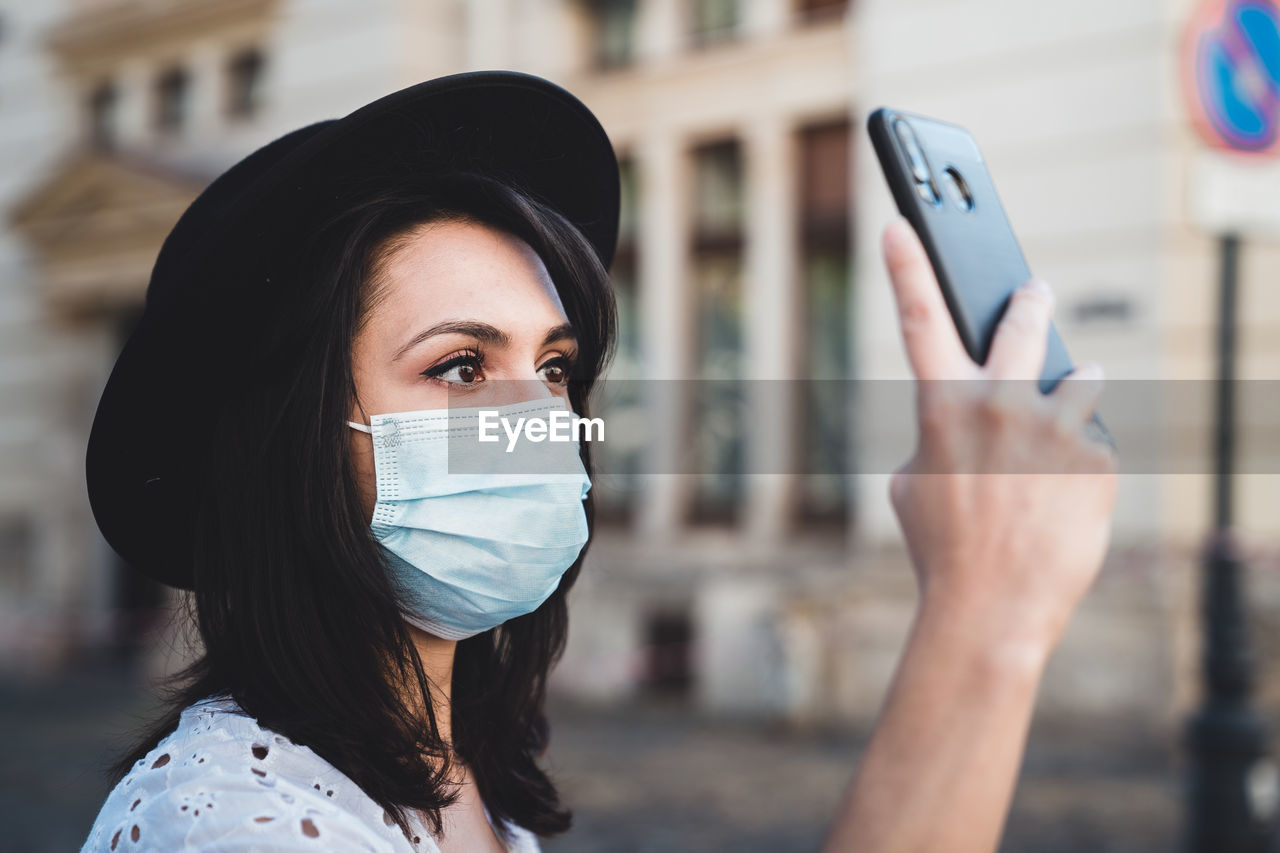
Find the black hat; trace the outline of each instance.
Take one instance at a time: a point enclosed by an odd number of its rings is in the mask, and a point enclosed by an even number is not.
[[[86,467],[89,498],[96,521],[109,544],[133,567],[164,583],[190,589],[193,525],[199,485],[193,462],[207,444],[221,388],[248,366],[235,357],[294,299],[271,272],[308,233],[343,203],[345,188],[364,178],[396,180],[397,176],[476,171],[504,178],[554,208],[579,228],[608,269],[616,246],[619,209],[618,165],[611,144],[592,112],[568,91],[540,77],[510,71],[480,71],[437,78],[383,97],[340,119],[317,123],[283,136],[240,161],[210,184],[183,214],[163,244],[152,273],[141,318],[119,356],[103,392],[89,438]]]

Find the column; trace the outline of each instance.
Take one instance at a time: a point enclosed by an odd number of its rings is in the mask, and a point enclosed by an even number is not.
[[[117,139],[120,147],[127,149],[145,144],[153,137],[155,70],[151,64],[142,59],[132,59],[123,62],[117,79],[118,97]]]
[[[218,44],[203,42],[194,47],[188,54],[187,70],[190,75],[190,109],[187,127],[183,128],[182,134],[198,145],[203,144],[220,133],[225,128],[227,99],[227,56]]]
[[[507,67],[510,57],[507,48],[507,24],[509,12],[506,0],[468,0],[466,7],[466,66],[468,70],[479,70],[493,68]]]
[[[643,535],[670,535],[677,530],[685,514],[689,494],[687,478],[674,475],[687,448],[688,405],[682,380],[690,379],[691,308],[688,296],[688,267],[689,197],[687,156],[680,138],[668,130],[655,129],[638,144],[640,188],[638,282],[639,323],[646,402],[651,418],[647,457],[642,470],[651,473],[642,484],[637,525]]]
[[[783,31],[787,26],[791,0],[740,0],[743,32],[748,38],[766,37]]]
[[[751,415],[747,427],[747,488],[744,529],[753,539],[778,539],[785,532],[790,519],[796,483],[798,410],[804,399],[795,383],[799,326],[796,232],[795,140],[790,125],[783,115],[754,118],[744,129],[747,206],[745,274],[745,371]]]
[[[686,10],[684,0],[637,0],[637,42],[636,47],[637,59],[641,62],[661,62],[677,54],[682,46]]]

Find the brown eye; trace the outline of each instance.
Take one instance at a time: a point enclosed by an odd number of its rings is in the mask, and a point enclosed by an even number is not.
[[[567,357],[561,356],[548,361],[540,368],[540,372],[546,382],[557,385],[562,385],[567,383],[572,364]]]
[[[483,358],[477,353],[462,353],[446,360],[423,372],[422,375],[435,380],[453,384],[476,384],[484,381],[483,374]]]

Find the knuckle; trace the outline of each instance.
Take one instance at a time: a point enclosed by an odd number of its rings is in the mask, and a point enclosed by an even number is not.
[[[919,297],[907,296],[901,300],[899,308],[900,322],[904,332],[911,333],[920,331],[930,323],[932,315],[928,303]]]
[[[984,427],[990,428],[1002,426],[1007,420],[1008,416],[1007,407],[998,397],[992,396],[983,399],[977,407],[980,420]]]
[[[990,429],[1004,429],[1019,421],[1023,414],[1024,405],[1009,382],[996,382],[991,390],[982,397],[978,405],[978,412],[983,425]]]
[[[1032,334],[1037,332],[1039,328],[1046,321],[1044,315],[1028,310],[1016,310],[1010,309],[1002,320],[1001,325],[1005,328],[1019,334]]]
[[[943,432],[956,421],[956,402],[954,392],[944,387],[935,387],[922,395],[919,410],[920,430],[927,435],[935,435]]]

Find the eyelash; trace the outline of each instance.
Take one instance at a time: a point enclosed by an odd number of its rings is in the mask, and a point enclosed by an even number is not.
[[[568,383],[569,379],[573,374],[573,370],[575,365],[576,354],[563,354],[550,359],[538,368],[540,372],[551,366],[559,367],[564,375],[564,381],[555,384],[563,385]]]
[[[457,382],[440,378],[457,367],[469,366],[478,371],[483,371],[484,355],[481,351],[465,350],[453,354],[422,372],[422,376],[448,386],[466,386],[478,384],[484,380],[480,378],[473,382]],[[556,366],[563,372],[565,380],[556,384],[567,384],[576,362],[576,354],[563,354],[547,360],[537,369],[540,373],[549,367]]]
[[[479,372],[483,370],[484,358],[483,353],[472,350],[462,350],[449,355],[443,360],[423,371],[420,375],[446,386],[469,385],[477,383],[457,382],[440,378],[450,371],[460,367],[470,366]]]

